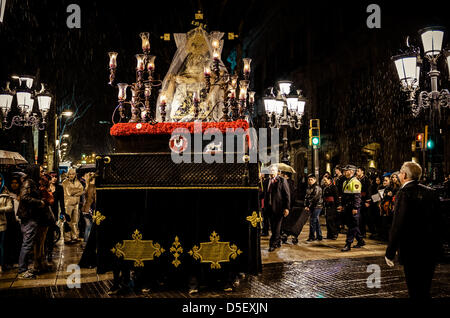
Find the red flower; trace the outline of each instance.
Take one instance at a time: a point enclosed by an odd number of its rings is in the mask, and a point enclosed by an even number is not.
[[[209,128],[213,133],[216,129],[223,133],[230,129],[232,131],[241,128],[245,131],[250,127],[246,120],[238,120],[231,122],[211,122],[201,123],[201,131],[198,130],[199,124],[192,122],[170,122],[158,123],[153,125],[146,123],[119,123],[112,126],[110,130],[111,136],[124,136],[147,135],[171,134],[176,128],[185,128],[191,133],[203,133]]]

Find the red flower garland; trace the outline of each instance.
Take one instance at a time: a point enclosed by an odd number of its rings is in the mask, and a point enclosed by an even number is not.
[[[153,125],[148,123],[118,123],[112,126],[110,130],[111,136],[124,136],[147,135],[155,135],[170,134],[177,128],[183,128],[188,129],[190,133],[200,133],[198,130],[194,131],[195,125],[197,123],[191,122],[166,122],[162,123],[158,123]],[[241,127],[245,132],[249,127],[247,120],[238,120],[231,122],[207,122],[201,123],[202,133],[209,129],[219,129],[223,134],[229,129],[235,130]]]

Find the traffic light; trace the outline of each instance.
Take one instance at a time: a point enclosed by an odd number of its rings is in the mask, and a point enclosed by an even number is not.
[[[427,149],[433,149],[435,145],[434,141],[431,139],[430,138],[427,142]]]
[[[310,120],[309,139],[309,145],[319,147],[320,145],[320,120],[318,119],[312,119]]]
[[[416,148],[423,149],[424,145],[424,134],[422,133],[418,133],[416,136],[416,140],[415,138],[416,144]]]

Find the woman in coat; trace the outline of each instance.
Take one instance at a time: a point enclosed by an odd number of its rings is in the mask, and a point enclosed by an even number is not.
[[[338,191],[336,185],[333,184],[333,180],[330,174],[325,174],[323,178],[323,204],[325,212],[326,217],[327,235],[327,239],[336,240],[338,236],[339,231],[337,219],[338,216],[336,207],[340,205]]]

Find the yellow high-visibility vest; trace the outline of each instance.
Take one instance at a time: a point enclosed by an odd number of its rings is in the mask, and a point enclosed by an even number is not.
[[[361,189],[362,187],[361,182],[355,177],[353,177],[349,180],[344,182],[343,187],[343,193],[350,194],[361,193]]]

